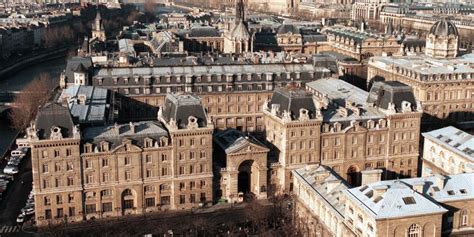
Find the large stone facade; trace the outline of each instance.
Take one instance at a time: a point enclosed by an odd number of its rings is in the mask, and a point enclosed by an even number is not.
[[[272,165],[272,182],[277,185],[279,189],[292,191],[292,181],[291,170],[302,167],[307,164],[322,164],[330,167],[353,185],[360,185],[361,171],[378,167],[385,167],[384,178],[391,178],[403,176],[414,177],[417,173],[418,144],[421,114],[416,105],[412,92],[405,84],[380,84],[369,94],[349,84],[337,79],[322,79],[307,84],[308,89],[313,95],[296,88],[281,90],[276,90],[270,102],[264,108],[266,132],[266,140],[275,147],[271,154],[279,161]],[[372,94],[378,91],[385,91],[385,96],[388,100],[376,97],[372,100]],[[342,99],[345,95],[341,91],[355,95],[349,99]],[[385,104],[379,102],[385,100]]]
[[[169,95],[164,106],[159,115],[160,122],[143,122],[101,127],[91,127],[83,129],[81,133],[71,120],[68,109],[56,104],[49,104],[41,110],[36,123],[32,125],[28,132],[32,150],[33,176],[36,210],[36,220],[39,226],[51,224],[114,216],[118,216],[170,209],[189,209],[213,200],[212,147],[212,134],[214,129],[197,97]],[[190,109],[194,114],[189,114]]]

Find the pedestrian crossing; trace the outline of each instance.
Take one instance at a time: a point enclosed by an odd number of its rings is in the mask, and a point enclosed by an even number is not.
[[[20,231],[20,226],[10,226],[4,225],[4,226],[0,228],[0,234],[5,233],[16,233]]]

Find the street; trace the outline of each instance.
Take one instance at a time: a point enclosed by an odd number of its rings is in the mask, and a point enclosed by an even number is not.
[[[29,152],[26,157],[24,157],[19,167],[20,172],[14,176],[14,181],[10,183],[7,189],[3,194],[3,199],[0,203],[0,236],[25,236],[26,234],[21,232],[21,226],[17,225],[16,220],[17,217],[20,212],[21,208],[23,208],[25,204],[29,194],[32,188],[32,181],[31,160]],[[6,160],[2,159],[0,166],[2,171],[6,164]]]

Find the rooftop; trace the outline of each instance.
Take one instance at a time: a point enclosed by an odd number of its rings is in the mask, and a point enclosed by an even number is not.
[[[349,199],[350,199],[364,210],[369,215],[377,220],[382,219],[391,219],[428,214],[443,213],[447,212],[447,210],[423,195],[414,190],[402,180],[389,180],[368,184],[363,186],[350,189],[343,191]]]
[[[459,155],[468,159],[474,163],[474,136],[468,133],[454,127],[449,126],[443,128],[424,133],[422,134],[425,138],[430,140],[450,150]]]
[[[108,111],[110,108],[110,104],[108,104],[108,91],[102,88],[90,86],[79,86],[75,85],[69,87],[62,92],[58,100],[59,103],[65,103],[68,107],[73,118],[75,120],[79,123],[95,123],[99,122],[103,123],[107,121]]]

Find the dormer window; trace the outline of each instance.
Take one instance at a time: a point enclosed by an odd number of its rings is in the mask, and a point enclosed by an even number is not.
[[[84,145],[84,149],[85,153],[91,153],[92,151],[92,144],[89,143]]]
[[[101,151],[104,152],[105,152],[109,151],[109,143],[105,141],[102,141],[100,145],[101,147]]]
[[[149,138],[145,138],[144,143],[145,148],[149,148],[153,147],[153,139]]]

